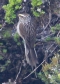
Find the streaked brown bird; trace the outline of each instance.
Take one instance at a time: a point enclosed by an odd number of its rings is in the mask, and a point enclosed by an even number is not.
[[[38,62],[37,59],[37,54],[34,47],[35,42],[36,38],[36,28],[37,28],[35,19],[30,16],[29,14],[25,13],[24,14],[20,14],[18,15],[19,17],[19,21],[17,25],[17,31],[21,38],[23,39],[25,51],[26,60],[28,64],[33,68],[31,69],[35,68]]]

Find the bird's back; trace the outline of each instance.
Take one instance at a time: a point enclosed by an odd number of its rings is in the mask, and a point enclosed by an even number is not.
[[[30,47],[33,47],[35,42],[36,36],[36,30],[37,26],[36,28],[36,23],[34,19],[31,19],[31,20],[27,22],[25,21],[23,26],[23,23],[20,23],[19,26],[19,30],[23,39],[25,39],[27,41],[28,45],[30,45]],[[30,43],[31,44],[29,44],[29,43]]]

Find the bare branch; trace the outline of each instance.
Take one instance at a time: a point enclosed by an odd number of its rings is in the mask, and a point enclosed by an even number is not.
[[[18,77],[21,72],[22,67],[22,63],[19,70],[19,71],[16,77],[15,81],[15,83]]]
[[[54,49],[51,53],[51,55],[50,53],[48,57],[50,57],[54,51],[55,51],[58,46],[57,44],[56,47]]]
[[[43,62],[36,67],[32,72],[25,77],[24,76],[23,80],[26,79],[36,71],[45,61],[44,59]]]

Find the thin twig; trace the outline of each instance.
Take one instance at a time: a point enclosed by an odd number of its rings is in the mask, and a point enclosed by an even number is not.
[[[15,83],[18,77],[21,72],[22,67],[22,63],[19,70],[19,71],[16,77],[15,81]]]
[[[52,33],[40,39],[43,40],[50,36],[54,35],[54,33]]]
[[[55,50],[58,46],[57,44],[56,46],[52,52],[51,51],[51,55],[50,53],[48,57],[50,57]]]
[[[51,55],[50,53],[48,57],[50,57],[55,50],[58,46],[57,44],[56,46],[52,52],[51,51]],[[58,38],[60,32],[60,30],[57,35]]]
[[[6,24],[6,23],[5,21],[0,29],[0,32]]]
[[[60,34],[60,30],[57,35],[58,38]]]
[[[54,43],[47,49],[47,52],[53,47]]]
[[[49,20],[47,24],[44,28],[44,30],[39,34],[42,34],[46,29],[49,25],[51,21],[51,11],[49,14]]]
[[[36,71],[45,61],[44,59],[43,62],[36,67],[32,72],[25,77],[24,76],[23,80],[26,79]]]
[[[44,37],[43,37],[40,39],[36,39],[36,41],[43,41],[48,37],[54,35],[54,33],[52,33],[48,35]]]
[[[51,21],[51,12],[50,5],[50,1],[49,4],[49,20],[46,26],[43,25],[44,30],[40,33],[40,35],[44,32],[49,25]],[[39,35],[38,33],[37,36]]]

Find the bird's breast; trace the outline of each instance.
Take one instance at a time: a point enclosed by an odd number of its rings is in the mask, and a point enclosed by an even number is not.
[[[22,39],[24,39],[26,35],[26,30],[23,23],[19,22],[18,23],[17,28],[17,32]]]
[[[19,28],[19,22],[17,25],[17,33],[21,36]]]

